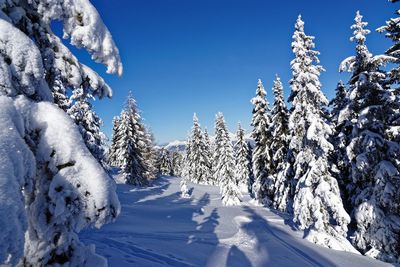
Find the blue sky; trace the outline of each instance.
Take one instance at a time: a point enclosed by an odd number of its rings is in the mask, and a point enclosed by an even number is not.
[[[293,57],[290,47],[294,24],[298,14],[302,14],[307,34],[314,35],[317,48],[321,53],[320,60],[326,71],[321,77],[324,92],[330,99],[334,94],[334,89],[339,78],[346,80],[347,75],[338,73],[338,64],[345,58],[354,54],[354,45],[349,40],[351,33],[350,26],[353,22],[356,10],[360,10],[372,31],[367,40],[370,51],[375,54],[383,52],[391,43],[383,35],[375,32],[376,28],[384,24],[385,20],[389,19],[400,5],[391,4],[384,0],[348,0],[326,1],[308,0],[294,1],[236,0],[129,0],[122,1],[92,0],[112,34],[120,50],[124,66],[124,74],[120,78],[105,74],[105,68],[90,61],[90,57],[83,50],[75,51],[81,60],[99,72],[114,90],[113,99],[104,99],[94,103],[96,111],[104,121],[103,131],[111,137],[112,117],[119,114],[128,93],[131,89],[146,122],[151,128],[159,143],[185,138],[191,126],[193,113],[197,112],[201,124],[212,131],[215,112],[223,111],[230,130],[235,131],[238,120],[250,131],[251,109],[250,99],[254,96],[258,78],[262,79],[268,94],[269,102],[273,102],[271,90],[273,78],[276,72],[280,75],[285,87],[286,98],[290,89],[287,81],[291,78],[290,63]]]

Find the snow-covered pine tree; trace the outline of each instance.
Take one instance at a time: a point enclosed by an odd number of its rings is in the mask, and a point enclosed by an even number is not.
[[[172,168],[173,176],[182,177],[183,160],[183,156],[178,152],[173,152],[172,155]]]
[[[91,94],[101,97],[111,95],[111,90],[97,73],[81,63],[51,30],[51,25],[55,20],[62,21],[64,37],[70,39],[72,45],[86,49],[96,61],[107,65],[109,73],[123,73],[118,51],[109,32],[103,23],[98,13],[89,1],[53,1],[39,0],[37,1],[1,1],[0,38],[0,96],[0,118],[2,131],[0,131],[0,156],[2,160],[0,175],[3,181],[0,186],[1,195],[10,197],[0,199],[0,238],[3,242],[0,246],[0,265],[15,265],[19,263],[25,266],[76,266],[89,265],[106,266],[104,258],[96,255],[92,246],[87,246],[79,241],[78,232],[84,228],[92,226],[100,227],[104,224],[111,221],[118,215],[120,208],[115,191],[115,185],[88,150],[77,127],[65,112],[51,102],[58,101],[57,93],[67,88],[73,91],[81,86],[85,80]]]
[[[112,136],[111,145],[109,149],[107,163],[111,166],[117,166],[117,161],[118,141],[121,137],[121,133],[119,132],[120,118],[117,116],[116,115],[113,119],[112,124],[113,122]]]
[[[249,157],[250,153],[248,144],[245,138],[245,132],[239,123],[237,132],[236,137],[237,135],[237,140],[234,147],[235,153],[236,169],[235,171],[236,183],[242,193],[247,192],[250,187],[251,183],[250,178],[251,180],[251,164],[249,161]]]
[[[93,110],[91,104],[88,100],[91,96],[85,89],[83,86],[74,90],[73,94],[70,101],[72,104],[70,108],[68,108],[67,112],[74,121],[79,127],[81,133],[86,145],[91,153],[101,164],[104,164],[105,156],[105,148],[107,141],[107,139],[105,135],[100,129],[102,122],[101,120]]]
[[[292,89],[290,99],[292,103],[292,111],[289,118],[290,141],[289,148],[294,151],[295,160],[293,165],[294,175],[292,179],[296,182],[296,186],[293,204],[294,221],[300,229],[305,230],[305,238],[310,241],[331,248],[340,250],[355,251],[346,238],[348,226],[350,219],[343,206],[337,181],[330,172],[332,166],[328,159],[329,153],[334,149],[328,139],[332,131],[331,126],[326,121],[324,106],[329,103],[321,91],[320,74],[323,69],[319,64],[318,52],[314,50],[314,37],[306,35],[304,31],[304,23],[299,15],[296,22],[293,36],[292,49],[295,57],[291,62],[293,77],[290,82]]]
[[[190,169],[190,177],[193,182],[201,184],[208,184],[210,173],[209,166],[210,164],[203,134],[196,114],[194,114],[193,119],[193,125],[190,137],[190,152],[188,155],[188,166]]]
[[[349,137],[349,143],[346,150],[351,172],[348,194],[351,198],[352,212],[356,225],[353,243],[364,254],[387,261],[400,262],[400,207],[399,203],[400,195],[400,171],[398,159],[400,149],[397,137],[398,128],[395,117],[399,116],[398,100],[397,91],[389,88],[391,80],[396,81],[396,68],[390,73],[389,82],[386,78],[386,72],[380,68],[388,62],[398,62],[395,57],[390,56],[397,48],[390,49],[387,55],[381,55],[373,56],[369,51],[365,43],[367,34],[371,32],[366,29],[367,23],[362,21],[362,16],[357,12],[354,25],[350,28],[355,30],[350,40],[356,43],[356,55],[345,59],[340,66],[341,71],[348,71],[352,73],[349,85],[347,115],[352,128]],[[394,25],[393,21],[389,21],[387,26]]]
[[[191,155],[191,149],[190,134],[189,134],[185,143],[185,150],[183,158],[182,174],[182,178],[190,179],[191,175],[190,161]]]
[[[333,133],[331,137],[331,142],[335,148],[335,153],[330,154],[332,161],[336,163],[336,168],[332,168],[332,173],[336,178],[341,189],[342,200],[347,211],[351,211],[351,205],[348,200],[349,198],[346,188],[349,182],[350,172],[349,162],[346,153],[346,148],[349,143],[349,138],[352,128],[348,113],[349,113],[348,106],[347,89],[343,82],[339,81],[336,88],[336,96],[330,101],[329,106],[331,107],[330,118],[333,128]]]
[[[249,163],[249,170],[250,174],[249,179],[249,183],[247,191],[252,195],[252,190],[254,182],[254,176],[252,166],[253,168],[252,157],[253,153],[253,149],[252,145],[250,141],[247,141],[247,149],[249,153],[248,154],[248,159],[247,159]]]
[[[280,79],[277,74],[272,88],[274,95],[274,104],[271,113],[272,123],[271,121],[272,139],[270,147],[272,158],[272,162],[269,174],[271,176],[270,180],[274,181],[273,208],[279,209],[278,205],[280,198],[284,196],[287,184],[287,182],[284,175],[278,175],[284,170],[287,153],[288,143],[288,116],[289,116],[283,94],[283,87]]]
[[[240,201],[239,197],[241,194],[236,182],[235,171],[235,166],[234,153],[228,130],[226,126],[224,118],[222,113],[218,113],[216,116],[215,125],[215,154],[214,159],[218,159],[214,163],[216,166],[215,180],[218,182],[222,196],[222,203],[226,206],[230,206],[239,205],[241,201]]]
[[[204,134],[205,154],[206,162],[208,162],[207,168],[208,168],[207,182],[206,183],[210,185],[215,185],[215,182],[213,178],[212,166],[213,162],[213,148],[208,132],[207,128],[204,129]]]
[[[170,153],[169,151],[163,148],[160,150],[159,161],[159,174],[161,175],[168,176],[172,175],[172,163]]]
[[[270,113],[269,104],[266,99],[266,92],[260,79],[259,78],[256,92],[256,96],[250,101],[253,105],[252,118],[252,124],[253,128],[252,133],[252,137],[255,143],[252,155],[252,159],[254,179],[253,189],[252,187],[253,194],[256,200],[263,204],[270,205],[272,202],[274,190],[274,181],[269,178],[268,174],[271,167],[272,160],[270,152],[270,146],[272,138]]]
[[[148,181],[145,176],[146,168],[144,157],[145,151],[145,133],[137,107],[136,102],[133,97],[129,94],[125,107],[120,116],[120,123],[118,131],[121,133],[121,137],[118,141],[117,146],[118,147],[117,154],[117,164],[121,169],[120,174],[124,182],[129,184],[141,186],[147,185]]]
[[[144,149],[143,147],[144,153],[144,163],[146,171],[145,172],[144,176],[148,181],[155,179],[157,175],[158,167],[157,165],[158,151],[155,147],[155,139],[153,135],[153,134],[149,128],[145,128],[144,143],[143,141]]]

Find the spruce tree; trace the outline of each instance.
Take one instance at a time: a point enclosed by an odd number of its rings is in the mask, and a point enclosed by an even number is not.
[[[143,142],[141,142],[141,150],[143,151],[143,155],[145,170],[144,177],[149,181],[155,179],[157,175],[158,170],[157,166],[158,152],[155,146],[155,139],[152,132],[151,132],[150,128],[146,127],[142,124],[143,134],[142,136]]]
[[[237,140],[234,147],[235,149],[235,155],[236,167],[235,171],[236,179],[236,183],[239,188],[241,192],[247,192],[250,187],[251,183],[250,178],[251,180],[251,164],[249,160],[250,151],[249,150],[249,146],[245,139],[245,132],[239,123],[237,132],[236,137],[237,135]]]
[[[215,172],[216,181],[218,181],[222,195],[222,203],[226,206],[232,206],[241,204],[239,199],[240,193],[239,189],[237,185],[236,178],[234,173],[235,169],[235,164],[232,143],[229,137],[229,133],[222,113],[218,113],[216,116],[215,127],[215,146],[219,148],[215,150],[215,159],[218,159],[214,163],[216,166],[216,174]]]
[[[173,176],[182,177],[183,160],[183,156],[178,152],[173,152],[172,155],[172,172]]]
[[[138,112],[135,100],[129,94],[125,107],[120,116],[120,123],[118,131],[121,133],[121,137],[117,144],[118,149],[116,162],[121,169],[120,174],[124,182],[129,184],[141,186],[147,185],[148,181],[145,176],[146,168],[144,156],[145,152],[144,148],[145,144],[144,137],[146,133],[143,132],[144,128],[141,122],[141,118]]]
[[[341,189],[342,197],[346,210],[351,212],[351,205],[348,200],[349,200],[348,191],[347,193],[346,186],[348,185],[350,174],[349,162],[346,153],[346,148],[349,143],[349,138],[352,128],[349,115],[350,110],[348,104],[349,100],[347,96],[347,89],[343,82],[339,81],[336,88],[336,94],[329,104],[331,108],[330,118],[333,128],[333,133],[331,137],[331,142],[335,148],[335,153],[331,153],[331,160],[336,163],[336,168],[332,169],[333,173],[337,180]]]
[[[266,99],[266,92],[260,79],[259,78],[256,92],[256,96],[251,101],[253,108],[252,126],[253,126],[252,134],[255,144],[252,156],[253,170],[255,180],[252,189],[255,199],[264,204],[270,205],[273,198],[273,182],[268,175],[272,160],[270,152],[270,146],[272,138],[270,112],[268,103]]]
[[[353,244],[361,251],[367,255],[391,262],[399,262],[400,256],[400,217],[399,213],[400,185],[399,164],[397,160],[400,151],[398,141],[391,130],[398,127],[394,119],[398,114],[398,99],[394,90],[389,87],[391,81],[396,81],[396,67],[386,80],[386,72],[380,68],[388,62],[397,62],[396,58],[390,56],[393,50],[389,49],[388,55],[381,55],[373,56],[369,51],[366,45],[366,35],[371,32],[366,28],[367,23],[362,21],[362,16],[357,12],[354,25],[350,28],[355,30],[350,40],[356,43],[356,55],[348,58],[343,61],[340,67],[342,71],[348,71],[352,73],[349,84],[347,115],[347,119],[351,124],[351,131],[348,137],[349,143],[346,148],[350,171],[350,180],[347,188],[352,208],[352,214],[355,220],[356,226],[353,240]],[[393,25],[391,21],[387,25]]]
[[[113,119],[112,123],[113,123],[112,135],[112,139],[110,149],[109,147],[108,157],[107,161],[110,166],[117,166],[117,156],[118,146],[117,146],[119,142],[118,141],[121,137],[121,133],[119,132],[120,118],[117,116],[116,115]]]
[[[93,97],[82,87],[74,90],[71,100],[72,105],[67,111],[67,112],[79,127],[81,133],[87,147],[92,154],[99,162],[99,163],[104,164],[105,156],[105,147],[107,140],[106,136],[101,132],[100,128],[102,124],[101,120],[93,110],[88,98]]]
[[[193,119],[193,125],[190,137],[190,152],[187,159],[188,161],[188,165],[190,172],[190,177],[193,182],[201,184],[208,184],[210,176],[209,168],[210,164],[203,134],[196,114],[194,114]]]
[[[208,132],[207,128],[205,128],[204,131],[204,142],[205,146],[204,151],[205,149],[205,154],[206,162],[208,162],[207,167],[207,173],[208,173],[207,177],[207,181],[206,183],[210,185],[214,185],[215,183],[213,177],[212,167],[213,159],[213,148]]]
[[[289,114],[286,106],[283,94],[283,86],[277,74],[276,76],[272,90],[273,90],[275,100],[274,101],[272,112],[271,111],[272,121],[271,127],[272,133],[271,151],[272,157],[272,162],[269,175],[273,177],[269,179],[274,181],[273,208],[279,209],[277,204],[280,198],[284,195],[286,188],[286,181],[284,175],[279,175],[284,169],[287,152],[288,142],[288,118]]]
[[[314,37],[306,35],[304,31],[304,23],[299,15],[296,22],[292,45],[292,49],[295,57],[291,62],[293,77],[290,82],[292,89],[290,99],[292,103],[292,109],[289,119],[290,142],[289,147],[293,152],[294,156],[293,171],[293,179],[296,186],[293,201],[294,222],[298,225],[300,229],[305,230],[305,238],[317,244],[336,249],[354,251],[354,249],[346,239],[347,229],[350,219],[343,206],[337,181],[330,172],[331,166],[329,159],[329,153],[333,150],[333,146],[328,140],[332,131],[331,126],[327,124],[324,106],[329,103],[321,91],[320,74],[323,69],[319,64],[318,52],[314,50]]]
[[[182,178],[190,179],[191,173],[190,163],[191,153],[190,135],[189,134],[185,143],[185,150],[183,158],[182,174]]]
[[[172,166],[171,157],[169,151],[163,148],[162,148],[160,152],[159,161],[159,174],[164,176],[168,176],[172,175]]]

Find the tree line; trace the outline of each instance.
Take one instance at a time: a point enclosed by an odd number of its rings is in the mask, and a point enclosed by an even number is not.
[[[266,98],[266,92],[260,79],[257,86],[256,95],[250,102],[254,105],[251,119],[253,146],[244,140],[244,130],[239,126],[236,141],[233,145],[222,113],[216,114],[214,142],[210,142],[207,131],[202,131],[196,113],[193,118],[193,127],[187,142],[182,171],[182,196],[188,197],[187,180],[201,184],[219,185],[224,205],[239,205],[242,193],[247,190],[259,203],[282,212],[292,214],[294,222],[298,228],[305,231],[305,238],[317,244],[336,249],[357,252],[354,248],[363,254],[389,262],[400,262],[400,256],[400,105],[399,98],[400,18],[391,19],[376,31],[384,34],[395,43],[383,55],[372,55],[366,44],[366,37],[370,32],[358,11],[352,26],[353,34],[350,39],[355,45],[355,54],[342,61],[339,68],[340,72],[348,71],[351,75],[348,83],[338,82],[335,96],[330,103],[321,90],[320,74],[324,71],[318,58],[319,52],[315,50],[314,37],[306,34],[301,16],[297,19],[291,45],[295,57],[291,62],[292,77],[290,81],[291,92],[288,101],[292,106],[286,106],[281,79],[277,75],[273,83],[274,104],[271,108]]]

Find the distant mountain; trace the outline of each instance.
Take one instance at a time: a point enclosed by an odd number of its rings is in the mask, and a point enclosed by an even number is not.
[[[171,152],[178,152],[182,153],[185,151],[186,145],[186,141],[184,140],[176,140],[162,146],[160,146],[164,148]],[[251,145],[255,144],[254,143],[253,139],[251,137],[251,133],[247,133],[245,136],[246,141],[250,142]],[[234,133],[229,133],[230,138],[234,144],[236,141],[236,134]],[[215,138],[213,136],[210,137],[211,142],[213,142]]]

